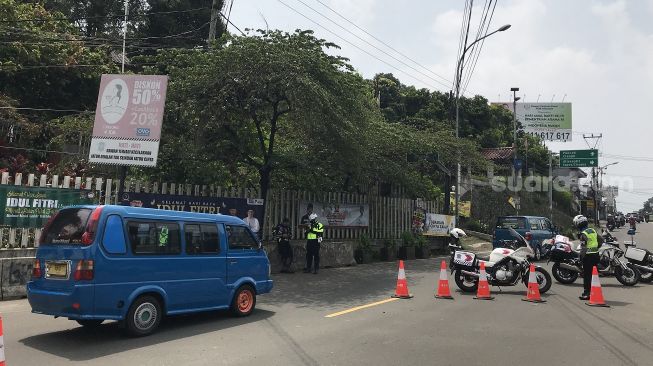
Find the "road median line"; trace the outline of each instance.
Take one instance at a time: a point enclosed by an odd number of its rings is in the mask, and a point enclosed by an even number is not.
[[[330,318],[346,314],[360,310],[387,303],[398,300],[398,298],[390,298],[388,299],[368,304],[355,307],[338,312],[326,315],[325,318]]]

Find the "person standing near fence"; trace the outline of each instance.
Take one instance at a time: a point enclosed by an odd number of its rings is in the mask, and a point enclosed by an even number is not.
[[[258,220],[254,215],[254,211],[250,209],[250,210],[247,211],[247,215],[248,216],[243,219],[247,224],[250,228],[253,233],[259,238],[260,225]]]
[[[273,236],[277,241],[279,254],[281,258],[281,262],[282,266],[281,273],[293,273],[295,272],[291,269],[293,260],[293,252],[290,243],[291,232],[290,221],[288,218],[284,218],[282,222],[276,226],[273,232]]]
[[[307,240],[306,249],[306,266],[304,269],[304,273],[310,273],[313,267],[313,274],[317,274],[319,269],[320,253],[320,245],[323,239],[324,225],[317,221],[317,214],[311,213],[309,217],[309,228],[306,236]]]

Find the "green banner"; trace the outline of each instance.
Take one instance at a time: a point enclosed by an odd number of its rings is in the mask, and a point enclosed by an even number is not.
[[[90,191],[85,191],[70,189],[58,189],[48,188],[26,187],[6,185],[0,185],[0,226],[9,227],[32,228],[41,228],[47,221],[50,216],[59,209],[67,206],[85,204],[94,204],[93,198],[89,196]]]

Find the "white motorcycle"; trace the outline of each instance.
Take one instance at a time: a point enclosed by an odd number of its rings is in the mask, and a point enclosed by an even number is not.
[[[480,263],[484,263],[488,279],[488,283],[494,286],[516,286],[520,281],[527,287],[528,283],[530,264],[530,259],[535,257],[535,252],[528,241],[510,227],[510,232],[523,246],[516,249],[502,248],[496,248],[491,252],[489,262],[477,258],[475,253],[462,251],[462,247],[452,244],[448,245],[451,250],[450,266],[456,284],[463,292],[476,292],[480,275]],[[535,266],[535,274],[540,293],[545,293],[550,289],[552,282],[549,273],[543,267]]]

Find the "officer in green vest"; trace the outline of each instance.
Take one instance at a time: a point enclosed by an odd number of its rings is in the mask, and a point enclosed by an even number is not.
[[[306,266],[304,269],[304,273],[310,273],[313,267],[313,274],[318,274],[320,255],[319,257],[320,248],[320,244],[323,238],[324,228],[323,224],[317,221],[317,214],[311,213],[309,217],[310,222],[308,226],[306,252]]]
[[[582,294],[579,298],[582,300],[588,300],[590,295],[593,266],[598,265],[600,257],[599,254],[599,247],[603,242],[603,238],[597,234],[596,230],[588,227],[588,221],[586,217],[582,215],[578,215],[573,218],[573,223],[580,232],[579,237],[581,245],[580,256],[583,268],[583,280],[584,290]]]

